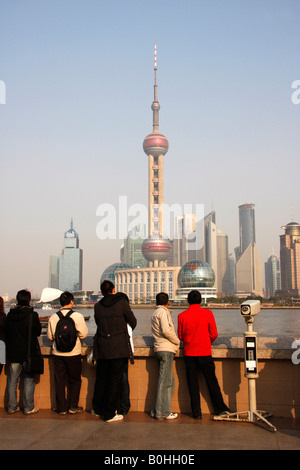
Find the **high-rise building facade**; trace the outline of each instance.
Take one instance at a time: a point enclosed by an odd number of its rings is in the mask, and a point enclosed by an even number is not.
[[[79,236],[73,227],[73,220],[71,220],[70,229],[65,232],[64,237],[64,243],[62,252],[59,257],[55,256],[50,256],[50,268],[49,283],[50,287],[54,287],[64,291],[68,291],[72,292],[82,290],[83,250],[79,248]]]
[[[278,258],[275,253],[272,253],[265,264],[265,294],[267,298],[273,297],[276,291],[280,290],[280,262]]]
[[[59,261],[60,257],[58,256],[52,255],[50,256],[49,269],[49,287],[57,289],[59,289]]]
[[[239,206],[239,233],[240,245],[236,250],[236,294],[240,296],[246,296],[250,295],[261,296],[263,295],[263,289],[262,266],[256,245],[255,228],[255,208],[254,204],[244,204]]]
[[[287,296],[300,295],[300,226],[297,222],[292,222],[282,227],[286,232],[280,236],[280,257],[281,279],[281,295]]]
[[[240,254],[244,253],[250,243],[256,243],[255,230],[255,204],[244,204],[239,206],[239,226],[240,248]]]

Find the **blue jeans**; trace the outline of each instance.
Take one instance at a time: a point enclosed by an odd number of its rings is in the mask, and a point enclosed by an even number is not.
[[[17,400],[17,389],[19,378],[23,368],[23,363],[11,363],[9,375],[7,383],[8,397],[8,411],[14,411],[19,407]],[[35,388],[34,375],[24,373],[23,394],[23,402],[24,412],[32,411],[34,407],[34,392]]]
[[[175,381],[173,373],[173,365],[174,353],[165,351],[160,351],[155,353],[159,366],[159,373],[157,389],[156,401],[152,411],[156,418],[161,419],[167,417],[171,412],[171,401],[175,386]]]

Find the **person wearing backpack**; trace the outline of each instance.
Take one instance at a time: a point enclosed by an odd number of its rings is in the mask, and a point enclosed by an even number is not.
[[[56,406],[55,410],[60,414],[74,414],[83,411],[83,408],[78,406],[81,386],[81,374],[82,370],[81,353],[81,341],[87,337],[88,329],[83,315],[78,312],[72,310],[73,306],[73,294],[69,292],[63,292],[60,297],[61,309],[49,317],[47,335],[48,339],[53,342],[53,347],[52,352],[54,359],[54,367],[56,398]],[[66,398],[66,387],[68,387],[68,398]]]

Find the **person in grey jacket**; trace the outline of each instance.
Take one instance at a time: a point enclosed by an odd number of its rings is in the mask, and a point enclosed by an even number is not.
[[[159,368],[159,373],[157,389],[156,400],[151,412],[151,416],[157,419],[175,419],[179,415],[171,412],[171,401],[175,386],[175,381],[173,371],[173,361],[175,354],[179,349],[180,341],[177,336],[171,316],[171,312],[168,308],[169,302],[168,294],[162,292],[156,295],[156,309],[151,319],[152,334],[154,339],[154,352],[158,362]]]

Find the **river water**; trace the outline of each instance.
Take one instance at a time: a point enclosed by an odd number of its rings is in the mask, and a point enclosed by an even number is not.
[[[300,309],[273,309],[262,309],[260,313],[256,316],[253,328],[260,336],[269,337],[289,336],[296,337],[300,337]],[[240,309],[212,309],[216,322],[219,336],[242,336],[247,327],[244,319],[240,314]],[[146,336],[151,335],[151,316],[154,310],[153,308],[134,308],[133,311],[137,319],[137,325],[133,333],[136,336]],[[94,320],[94,309],[85,309],[75,308],[86,317],[90,315],[90,319],[86,322],[88,327],[89,335],[93,335],[96,331],[96,326]],[[172,318],[177,331],[177,316],[185,308],[179,309],[175,308],[172,312]],[[40,316],[50,315],[55,312],[36,309]]]

